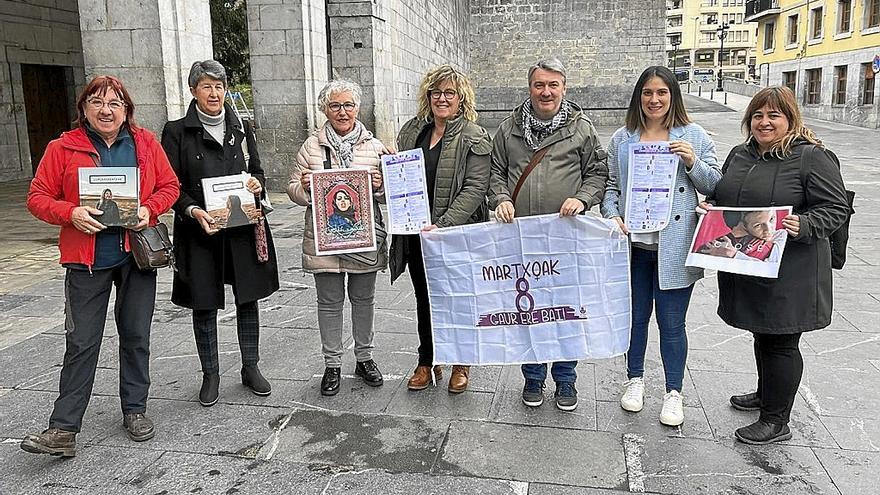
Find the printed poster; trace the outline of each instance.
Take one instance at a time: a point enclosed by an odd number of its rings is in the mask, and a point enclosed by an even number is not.
[[[629,254],[628,240],[611,221],[588,215],[567,217],[551,214],[516,218],[512,224],[491,222],[444,228],[421,233],[422,249],[427,276],[433,332],[435,364],[496,365],[614,357],[628,350],[631,321]]]
[[[375,232],[372,183],[369,169],[338,169],[320,170],[312,172],[311,198],[314,234],[317,255],[325,255],[373,251],[377,249]]]
[[[137,167],[86,167],[78,169],[79,191],[80,201],[79,205],[93,207],[104,212],[99,215],[92,215],[97,221],[106,226],[134,227],[139,221],[137,215],[139,207],[139,176]]]
[[[393,155],[382,155],[382,169],[384,180],[384,186],[389,217],[389,229],[392,234],[416,234],[424,227],[430,224],[430,211],[424,165],[424,160],[422,149],[403,151]]]
[[[787,232],[782,225],[783,218],[791,213],[792,207],[747,208],[714,207],[699,219],[697,227],[686,262],[686,266],[696,266],[726,272],[770,278],[777,278],[779,268],[788,237]]]
[[[201,179],[205,201],[205,210],[215,221],[215,227],[219,229],[237,227],[257,223],[262,215],[261,211],[258,206],[254,194],[247,190],[246,185],[251,176],[246,173],[232,175],[206,178]]]
[[[635,233],[658,232],[668,225],[670,219],[672,202],[672,191],[675,184],[680,157],[670,151],[668,142],[641,142],[629,144],[629,161],[627,183],[625,221],[629,231]]]

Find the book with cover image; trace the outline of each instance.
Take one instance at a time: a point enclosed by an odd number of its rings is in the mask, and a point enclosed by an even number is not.
[[[251,175],[244,173],[234,175],[206,178],[201,179],[205,201],[205,210],[215,220],[217,228],[228,228],[257,223],[262,214],[256,203],[255,195],[247,190],[246,184]]]
[[[92,216],[102,224],[109,227],[117,226],[124,227],[132,227],[138,224],[137,214],[139,207],[139,176],[137,167],[87,167],[78,169],[80,206],[87,206],[102,210],[102,214]]]

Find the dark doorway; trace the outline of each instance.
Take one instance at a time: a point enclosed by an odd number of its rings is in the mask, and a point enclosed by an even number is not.
[[[21,70],[31,161],[34,174],[47,145],[51,140],[60,136],[61,132],[70,129],[71,120],[68,108],[68,99],[67,82],[65,76],[65,67],[58,66],[22,64]]]

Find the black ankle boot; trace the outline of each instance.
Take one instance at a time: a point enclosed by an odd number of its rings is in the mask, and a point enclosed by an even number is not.
[[[381,386],[383,383],[383,377],[378,367],[372,359],[362,362],[356,362],[355,375],[362,377],[366,384],[375,387]]]
[[[218,401],[219,395],[219,387],[220,377],[219,373],[204,373],[199,396],[199,401],[202,406],[209,407],[213,405]]]
[[[738,440],[744,443],[756,445],[762,445],[790,439],[792,436],[791,432],[787,424],[776,424],[767,422],[762,419],[752,424],[735,430],[735,435]]]
[[[338,393],[341,381],[340,368],[331,368],[329,367],[325,369],[321,384],[321,394],[325,396],[332,396]]]
[[[241,371],[242,384],[251,389],[254,394],[260,396],[268,396],[271,392],[271,385],[262,375],[257,365],[244,365]]]
[[[760,410],[761,402],[757,392],[731,396],[729,400],[731,405],[737,410],[750,411]]]

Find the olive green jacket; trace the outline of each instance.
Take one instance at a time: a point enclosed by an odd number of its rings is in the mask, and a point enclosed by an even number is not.
[[[461,117],[448,121],[442,140],[442,147],[437,167],[431,214],[431,222],[441,228],[483,221],[487,220],[486,194],[489,184],[492,145],[490,136],[484,128]],[[429,123],[422,119],[414,118],[404,124],[398,135],[398,150],[416,149],[418,136]],[[393,235],[390,257],[391,277],[393,281],[402,273],[406,266],[407,256],[404,239]]]
[[[549,148],[547,153],[524,181],[514,205],[516,217],[558,212],[566,198],[576,198],[583,202],[587,210],[600,203],[603,197],[608,176],[607,153],[601,146],[595,128],[579,106],[571,102],[574,109],[567,123],[543,140],[538,148]],[[490,208],[495,209],[499,203],[512,200],[511,196],[522,173],[527,167],[534,153],[525,143],[521,130],[522,106],[518,106],[500,125],[493,142],[490,188],[488,196]]]

